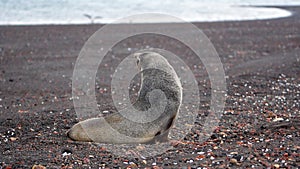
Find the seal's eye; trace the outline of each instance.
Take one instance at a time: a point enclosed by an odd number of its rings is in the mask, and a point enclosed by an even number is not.
[[[138,58],[137,63],[137,65],[139,65],[139,61],[140,62]]]

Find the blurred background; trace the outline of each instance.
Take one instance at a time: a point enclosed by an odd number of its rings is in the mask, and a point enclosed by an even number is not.
[[[0,25],[26,25],[49,24],[78,24],[101,23],[110,23],[119,18],[130,15],[144,13],[160,13],[167,14],[178,17],[186,21],[198,22],[207,21],[225,21],[250,20],[276,18],[289,16],[292,14],[285,10],[276,8],[276,6],[281,6],[300,5],[300,0],[213,0],[203,0],[199,1],[195,0],[170,0],[160,1],[138,0],[129,0],[125,1],[119,0],[112,1],[98,0],[41,0],[21,0],[17,1],[13,0],[0,0]],[[142,22],[168,22],[162,18],[157,20],[157,17],[154,21],[150,19]],[[142,21],[130,21],[133,22],[140,22]]]

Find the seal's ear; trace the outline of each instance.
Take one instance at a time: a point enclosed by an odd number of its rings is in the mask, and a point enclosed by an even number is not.
[[[136,59],[136,63],[138,67],[140,63],[140,55],[143,53],[136,53],[132,56]]]

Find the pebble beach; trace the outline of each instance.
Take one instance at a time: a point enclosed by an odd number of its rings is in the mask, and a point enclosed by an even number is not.
[[[292,168],[298,168],[300,164],[300,31],[300,7],[283,7],[279,7],[291,11],[293,15],[285,18],[263,20],[245,21],[211,22],[193,23],[202,30],[211,41],[219,55],[224,67],[228,89],[225,108],[219,123],[211,136],[203,142],[198,142],[201,131],[201,119],[205,119],[210,101],[210,91],[209,80],[204,66],[198,63],[193,53],[187,47],[178,47],[163,37],[145,35],[123,41],[116,45],[101,64],[101,69],[97,74],[96,86],[97,96],[97,102],[101,104],[100,111],[110,111],[115,109],[112,102],[110,91],[110,80],[115,68],[124,56],[130,54],[132,50],[142,49],[151,44],[155,47],[169,50],[182,57],[193,72],[198,81],[201,97],[201,104],[199,112],[199,122],[184,139],[173,143],[173,149],[168,151],[163,154],[148,158],[136,155],[132,158],[120,157],[109,152],[106,148],[93,143],[74,142],[66,137],[66,131],[79,120],[76,116],[72,99],[72,74],[77,57],[86,40],[103,25],[99,24],[79,25],[0,26],[0,168],[140,168]]]

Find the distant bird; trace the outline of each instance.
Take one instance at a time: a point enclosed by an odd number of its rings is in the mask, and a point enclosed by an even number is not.
[[[96,16],[94,17],[88,14],[82,14],[89,19],[90,19],[92,25],[96,19],[100,19],[103,17],[99,16]]]

